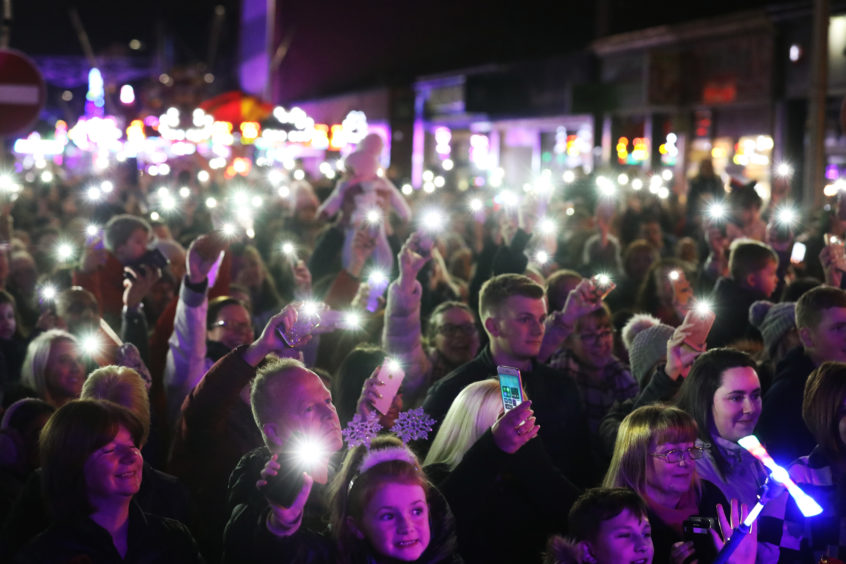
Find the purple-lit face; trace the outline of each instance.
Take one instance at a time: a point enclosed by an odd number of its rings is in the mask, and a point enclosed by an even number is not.
[[[406,562],[413,562],[420,558],[430,542],[430,531],[428,505],[423,488],[417,484],[389,483],[378,488],[364,510],[360,525],[363,535],[378,554]]]
[[[99,506],[98,502],[133,496],[139,491],[142,479],[142,470],[143,460],[140,450],[135,444],[129,431],[125,427],[120,426],[116,436],[108,443],[90,455],[84,466],[84,473],[88,498],[95,507]]]
[[[0,306],[0,339],[6,340],[11,339],[15,332],[16,326],[15,314],[14,309],[11,303],[2,303]]]

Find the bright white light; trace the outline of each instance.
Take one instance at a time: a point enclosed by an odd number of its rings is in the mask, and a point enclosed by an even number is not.
[[[300,311],[304,316],[313,317],[318,314],[319,308],[320,303],[313,301],[303,301]]]
[[[74,247],[70,243],[64,242],[58,244],[56,250],[56,255],[59,261],[62,262],[68,261],[74,257]]]
[[[354,311],[351,311],[344,314],[343,321],[343,326],[348,329],[358,329],[362,327],[362,317],[359,313]]]
[[[40,176],[40,179],[42,183],[49,183],[53,181],[54,177],[54,175],[49,171],[43,171]]]
[[[793,168],[787,163],[783,162],[776,165],[776,175],[782,177],[790,177],[793,173]]]
[[[293,178],[297,180],[301,180],[305,179],[305,173],[302,169],[298,169],[293,172]]]
[[[91,356],[97,355],[101,351],[102,345],[100,338],[95,332],[84,336],[79,340],[81,348],[84,354]]]
[[[157,221],[160,219],[160,215],[158,212],[154,211],[150,213],[150,219],[153,221]]]
[[[369,274],[368,279],[368,283],[372,286],[378,286],[387,283],[387,277],[382,271],[378,270],[374,270]]]
[[[245,234],[248,238],[252,239],[255,238],[255,231],[252,227],[245,229]]]
[[[133,87],[128,84],[126,84],[121,87],[119,95],[120,102],[125,105],[129,105],[135,103],[135,95]]]
[[[157,189],[157,195],[159,198],[166,197],[170,195],[170,191],[166,186],[162,186]]]
[[[670,192],[668,188],[663,186],[658,189],[657,194],[660,199],[668,199],[670,194]]]
[[[627,174],[625,173],[620,173],[617,178],[617,183],[621,185],[625,185],[629,183],[629,178]]]
[[[673,176],[673,172],[670,169],[666,169],[662,171],[661,176],[664,181],[668,182],[672,180]]]
[[[472,198],[469,202],[469,207],[471,211],[476,212],[480,211],[483,207],[483,205],[482,201],[478,198]]]
[[[290,195],[290,190],[289,186],[285,185],[283,185],[278,188],[277,192],[280,198],[288,198]]]
[[[158,171],[160,175],[167,175],[169,174],[171,170],[169,165],[165,163],[161,163],[159,167]]]
[[[785,226],[793,226],[798,219],[798,213],[794,208],[790,207],[783,207],[777,212],[776,216],[777,222]]]
[[[509,190],[502,190],[499,195],[502,205],[510,208],[519,204],[519,200],[516,194]]]
[[[224,235],[228,236],[232,236],[234,235],[236,231],[235,226],[231,223],[226,223],[222,226],[221,230]]]
[[[430,194],[434,192],[435,190],[435,184],[432,182],[425,182],[423,185],[423,191]]]
[[[215,197],[209,197],[205,200],[205,204],[208,209],[215,209],[218,203]]]
[[[294,255],[296,250],[294,244],[290,242],[283,242],[282,246],[281,247],[283,254],[288,255]]]
[[[53,301],[57,295],[57,291],[55,287],[51,285],[45,285],[41,290],[40,295],[42,300],[47,301]]]
[[[596,284],[600,287],[605,287],[611,284],[611,278],[608,274],[600,273],[595,276]]]
[[[554,220],[548,217],[544,217],[539,220],[538,225],[539,230],[542,234],[547,235],[551,235],[557,231],[557,226]]]
[[[296,438],[296,442],[292,450],[295,457],[300,466],[306,469],[309,469],[315,466],[327,457],[329,453],[322,442],[312,437],[301,437]]]
[[[422,175],[422,178],[424,182],[429,182],[433,181],[434,177],[434,173],[430,170],[425,170]]]
[[[86,195],[87,199],[91,201],[98,201],[101,197],[102,194],[100,188],[92,186],[88,188]]]
[[[565,212],[567,216],[573,216],[575,212],[575,209],[572,207],[568,207]]]
[[[254,208],[260,208],[263,204],[263,198],[260,196],[256,195],[251,198],[251,203]]]
[[[371,224],[378,224],[382,219],[382,214],[379,210],[371,209],[366,212],[366,221]]]
[[[631,187],[634,191],[638,191],[642,190],[643,186],[643,182],[640,178],[636,178],[631,181]]]
[[[792,44],[789,48],[789,60],[792,62],[796,62],[800,59],[801,55],[801,47],[797,44]]]
[[[440,188],[444,187],[445,183],[445,181],[444,177],[440,176],[436,176],[433,181],[433,183],[435,187]]]
[[[397,359],[391,358],[386,360],[386,365],[389,373],[398,373],[402,368],[401,364]]]
[[[190,188],[186,186],[181,186],[183,187],[180,187],[178,192],[179,196],[183,199],[187,199],[190,196],[191,192]]]
[[[402,184],[401,191],[402,193],[407,196],[412,194],[413,192],[413,188],[411,184]]]
[[[563,173],[562,178],[565,183],[571,183],[575,181],[575,173],[571,170],[567,170]]]
[[[447,171],[451,171],[454,167],[454,162],[450,159],[446,159],[442,162],[442,166],[443,170]]]
[[[421,223],[423,228],[429,231],[437,232],[443,229],[445,220],[443,214],[438,210],[428,210],[423,214]]]
[[[711,313],[713,308],[711,303],[707,300],[699,299],[694,306],[694,310],[697,315],[701,316],[705,316]]]
[[[86,235],[90,237],[93,237],[97,235],[99,231],[99,229],[96,225],[92,224],[91,224],[86,227]]]
[[[108,180],[105,180],[101,182],[100,189],[103,193],[107,194],[112,192],[114,188],[114,186],[112,182]]]
[[[680,272],[677,270],[673,270],[671,271],[670,271],[668,276],[671,281],[675,281],[679,280],[680,276]]]
[[[201,170],[197,173],[197,178],[199,182],[203,183],[207,183],[210,179],[210,174],[207,172],[209,171]]]
[[[707,215],[710,219],[715,220],[721,220],[726,217],[727,211],[725,204],[721,202],[714,202],[709,205],[706,210]]]
[[[172,196],[168,195],[160,199],[160,204],[161,208],[165,211],[173,211],[177,206],[177,202]]]
[[[610,198],[615,196],[617,192],[617,188],[615,184],[610,180],[603,176],[598,176],[596,182],[598,189],[600,195],[607,198]]]
[[[549,260],[549,256],[547,252],[543,250],[538,250],[535,254],[534,260],[540,265],[545,265]]]

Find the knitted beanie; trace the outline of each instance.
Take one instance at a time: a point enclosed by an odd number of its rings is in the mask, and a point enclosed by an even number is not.
[[[761,332],[767,353],[771,356],[774,349],[786,333],[795,326],[795,302],[774,303],[764,300],[760,300],[753,303],[750,307],[748,316],[749,322]]]
[[[640,386],[653,367],[666,356],[667,344],[674,331],[673,327],[663,324],[658,324],[642,330],[634,337],[629,353],[631,372]]]

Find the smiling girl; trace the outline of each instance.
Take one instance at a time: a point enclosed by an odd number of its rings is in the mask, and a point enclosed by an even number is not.
[[[336,538],[338,551],[337,560],[341,564],[404,562],[429,563],[452,563],[456,557],[452,515],[440,493],[426,481],[416,457],[403,443],[394,437],[382,436],[374,439],[369,449],[361,445],[349,451],[341,469],[332,485],[332,530]]]

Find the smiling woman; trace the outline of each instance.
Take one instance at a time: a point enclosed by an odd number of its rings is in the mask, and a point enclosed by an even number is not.
[[[142,423],[130,412],[114,403],[98,400],[74,400],[63,406],[48,421],[41,434],[41,454],[43,490],[53,518],[51,526],[32,540],[17,556],[16,562],[127,561],[161,562],[174,561],[191,563],[202,561],[190,534],[180,522],[144,513],[130,502],[141,486],[143,460],[138,447],[144,432]]]

